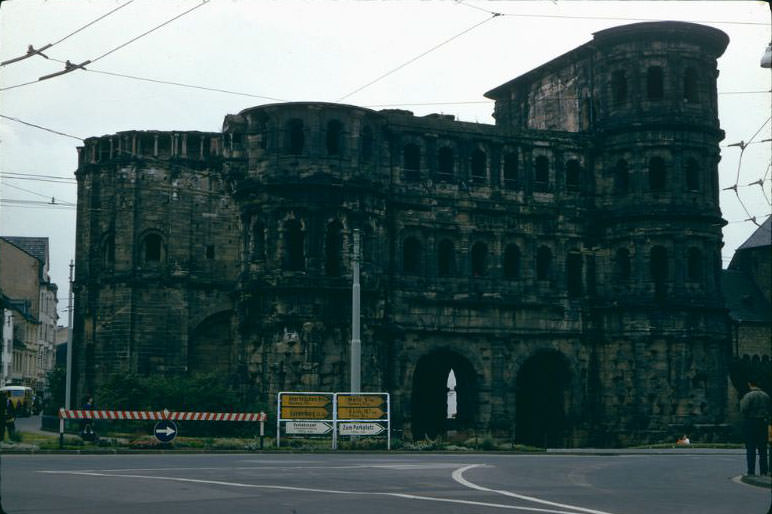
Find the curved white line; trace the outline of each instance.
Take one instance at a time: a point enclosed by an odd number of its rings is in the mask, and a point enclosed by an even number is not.
[[[246,488],[269,489],[302,492],[322,493],[346,495],[386,496],[412,500],[430,501],[459,504],[502,509],[544,513],[549,514],[576,514],[568,511],[531,507],[527,507],[467,500],[422,496],[404,493],[373,492],[367,491],[352,491],[308,488],[276,485],[253,484],[177,477],[127,474],[90,472],[64,471],[47,471],[44,473],[105,477],[128,478],[171,481]]]
[[[477,467],[486,466],[481,464],[472,464],[459,468],[452,473],[452,479],[466,487],[482,491],[491,492],[503,495],[550,506],[570,509],[577,511],[585,512],[591,514],[612,514],[608,512],[585,508],[577,506],[559,503],[519,494],[509,491],[492,489],[472,483],[463,477],[463,473],[468,470]]]

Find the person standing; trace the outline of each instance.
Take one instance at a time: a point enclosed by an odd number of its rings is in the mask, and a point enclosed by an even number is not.
[[[743,425],[746,451],[747,475],[755,475],[756,452],[759,454],[759,471],[762,476],[768,474],[767,446],[767,428],[772,408],[769,395],[759,388],[756,380],[751,380],[747,383],[750,389],[742,398],[740,404],[740,409],[743,419]]]
[[[4,430],[7,429],[9,438],[9,440],[13,441],[15,434],[15,426],[16,410],[13,401],[9,398],[6,399],[5,416],[5,420]]]

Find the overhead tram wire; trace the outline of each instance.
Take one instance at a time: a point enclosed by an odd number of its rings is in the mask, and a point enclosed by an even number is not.
[[[129,0],[129,1],[115,8],[103,15],[95,19],[53,43],[50,43],[36,50],[30,43],[26,54],[22,56],[2,62],[0,66],[4,66],[12,63],[17,62],[36,55],[40,55],[48,60],[50,58],[41,52],[44,51],[62,42],[101,20],[132,3],[135,0]]]
[[[59,135],[79,140],[80,141],[84,141],[84,139],[77,136],[75,136],[62,132],[51,129],[32,123],[28,122],[6,115],[0,114],[0,118],[8,119],[9,120],[49,132]]]
[[[479,27],[500,16],[500,13],[492,13],[491,16],[456,34],[450,38],[436,45],[415,57],[396,67],[386,72],[367,83],[361,86],[347,94],[337,99],[337,103],[367,88],[388,76],[394,73],[454,40]]]

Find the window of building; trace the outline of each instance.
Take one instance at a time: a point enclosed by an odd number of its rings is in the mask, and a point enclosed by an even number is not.
[[[664,84],[663,69],[658,66],[653,66],[648,68],[647,73],[647,96],[649,100],[661,100],[664,96]]]
[[[472,151],[471,162],[471,178],[474,183],[483,183],[486,181],[487,173],[487,153],[480,149],[476,149]]]
[[[687,253],[687,277],[690,282],[698,282],[702,280],[703,267],[702,264],[702,253],[698,248],[690,247]]]
[[[303,121],[299,119],[293,119],[288,122],[287,130],[288,134],[288,144],[287,149],[290,154],[299,155],[303,153],[305,140],[304,127]]]
[[[687,103],[699,103],[698,82],[698,76],[696,70],[692,68],[687,68],[684,74],[683,89],[684,101]]]
[[[688,158],[685,164],[685,172],[687,191],[700,191],[699,166],[697,162],[694,158]]]
[[[403,243],[403,272],[414,274],[420,273],[421,269],[421,243],[416,237],[407,237]]]
[[[503,166],[503,173],[504,187],[507,189],[516,189],[517,185],[519,168],[518,170],[518,153],[513,151],[514,152],[508,152],[504,155]]]
[[[143,263],[149,264],[161,262],[163,257],[163,241],[161,236],[155,233],[151,233],[144,237],[141,247]]]
[[[328,155],[338,155],[342,153],[343,137],[343,126],[341,122],[337,120],[332,120],[327,123],[326,140],[326,146]]]
[[[627,79],[625,70],[617,70],[612,73],[611,81],[612,95],[613,103],[618,104],[624,103],[627,99],[628,92]]]
[[[263,260],[265,257],[265,227],[261,222],[255,221],[252,228],[252,260]]]
[[[444,178],[451,177],[454,173],[454,153],[452,148],[448,146],[443,146],[438,151],[438,166],[437,170],[439,175]]]
[[[629,167],[627,161],[623,159],[619,159],[616,164],[614,171],[614,190],[616,194],[626,194],[629,190]]]
[[[488,252],[487,245],[481,242],[477,242],[472,246],[471,253],[471,270],[473,276],[477,277],[485,275],[487,268],[487,256]]]
[[[325,242],[325,271],[328,276],[339,276],[342,271],[342,248],[343,244],[342,237],[342,227],[341,223],[337,221],[332,221],[327,227]]]
[[[582,256],[580,252],[576,251],[572,251],[568,253],[566,260],[566,284],[569,297],[576,297],[581,296],[583,289],[583,273]]]
[[[305,270],[305,234],[299,221],[295,220],[289,220],[285,226],[285,262],[284,260],[285,269],[289,271],[301,271]]]
[[[666,293],[666,286],[667,278],[669,273],[668,268],[668,261],[667,250],[662,246],[655,246],[651,249],[650,256],[650,273],[655,289],[655,296],[658,298],[663,298]]]
[[[514,244],[511,244],[506,246],[503,259],[503,270],[504,278],[511,280],[519,278],[520,274],[520,250],[518,246]]]
[[[104,237],[102,245],[102,249],[103,267],[107,269],[111,269],[114,265],[115,261],[115,242],[114,234],[112,231],[107,234]]]
[[[207,245],[206,248],[206,258],[210,260],[214,259],[215,257],[215,249],[214,245]]]
[[[551,249],[545,246],[540,246],[537,251],[536,266],[536,274],[537,280],[549,280],[551,275],[552,255]]]
[[[649,181],[650,191],[655,192],[663,192],[666,188],[666,178],[665,161],[660,157],[652,157],[649,161]]]
[[[438,275],[443,276],[449,276],[455,274],[455,249],[452,241],[445,239],[438,244],[438,256],[437,254],[438,262]]]
[[[614,265],[616,280],[623,282],[629,281],[631,276],[631,267],[630,254],[628,250],[624,248],[621,248],[616,250]]]
[[[360,135],[361,141],[361,157],[364,162],[370,162],[373,157],[374,142],[373,131],[368,125],[362,128]]]
[[[566,188],[569,190],[578,190],[580,186],[581,180],[581,166],[578,160],[572,159],[566,162]]]
[[[406,144],[403,149],[403,164],[404,176],[406,180],[415,181],[419,180],[420,176],[420,158],[421,154],[420,149],[417,144]]]
[[[548,190],[549,176],[549,159],[545,156],[537,156],[534,161],[534,187],[536,191],[544,192]]]

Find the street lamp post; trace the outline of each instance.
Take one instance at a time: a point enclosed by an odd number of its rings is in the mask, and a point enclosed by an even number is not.
[[[360,254],[360,234],[358,229],[354,229],[353,234],[352,273],[353,277],[352,294],[352,328],[351,351],[351,365],[350,392],[361,392],[361,350],[360,327],[360,289],[359,276]]]

